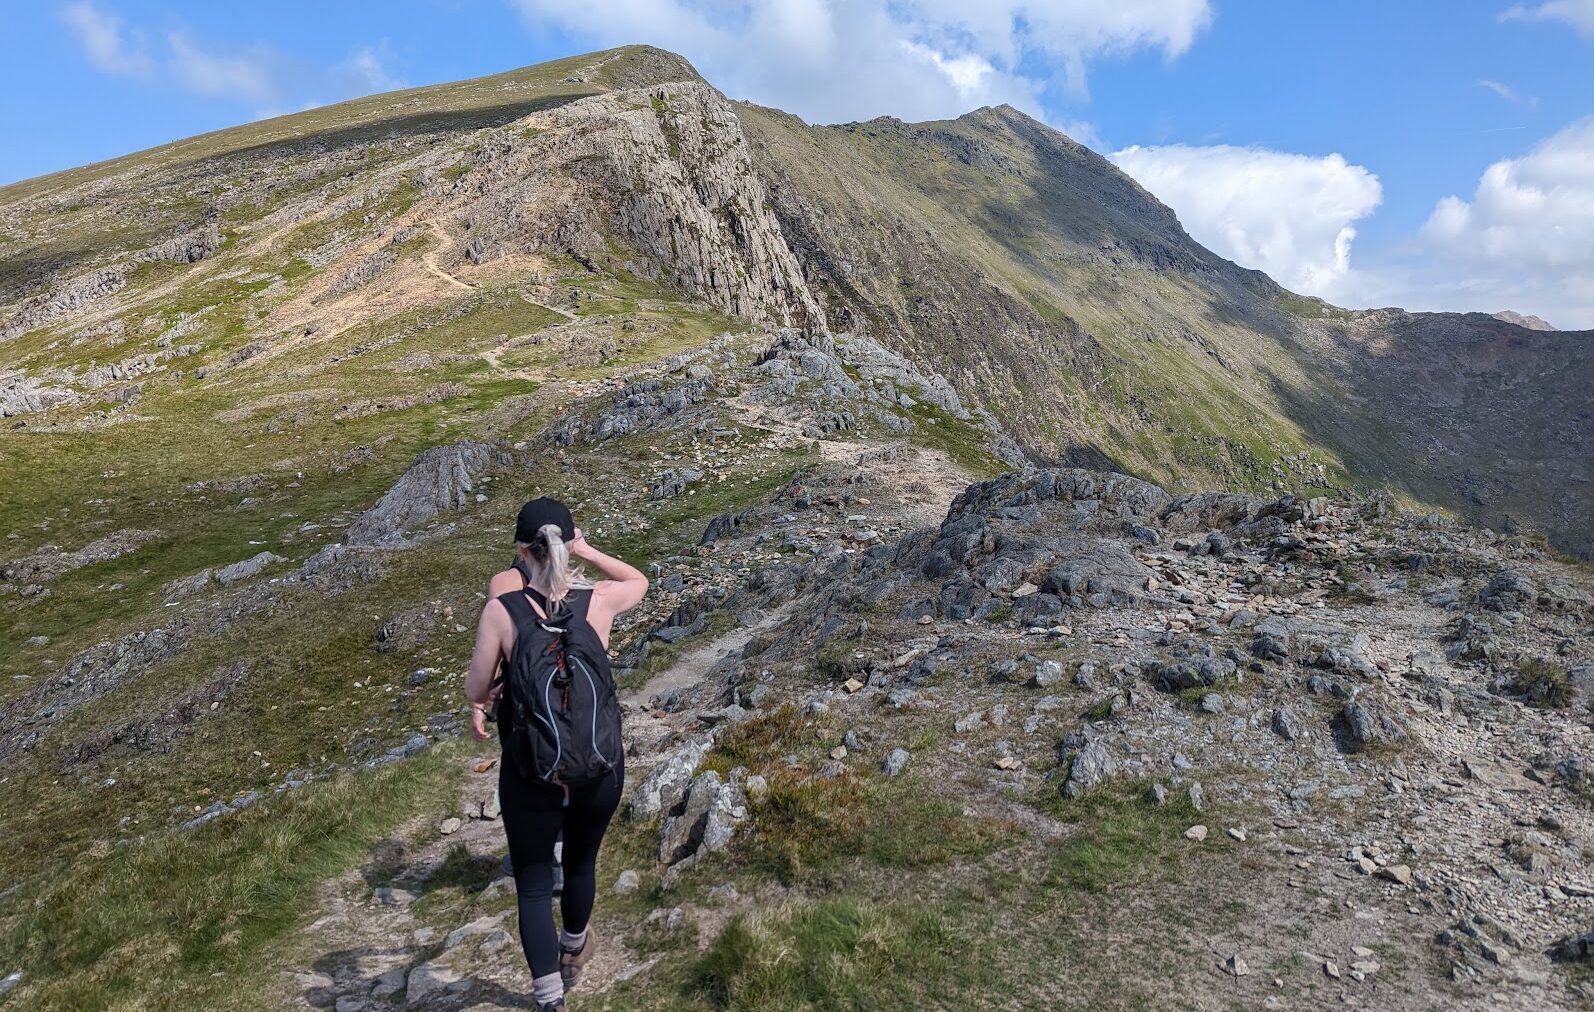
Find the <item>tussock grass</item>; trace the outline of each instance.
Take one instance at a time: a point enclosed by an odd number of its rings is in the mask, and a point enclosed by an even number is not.
[[[732,920],[692,966],[687,991],[704,997],[709,1007],[720,1009],[916,1009],[943,1006],[951,991],[972,988],[982,971],[954,917],[935,904],[909,902],[888,904],[833,897]]]
[[[264,972],[262,954],[284,943],[311,908],[321,882],[367,863],[381,865],[374,846],[456,782],[458,763],[449,763],[450,749],[390,767],[309,786],[190,831],[169,833],[123,847],[92,850],[46,879],[36,880],[0,927],[1,948],[17,957],[27,977],[12,999],[16,1008],[220,1008],[267,1007],[266,994],[248,985]]]

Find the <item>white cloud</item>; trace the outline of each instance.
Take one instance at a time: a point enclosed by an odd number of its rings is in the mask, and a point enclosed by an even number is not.
[[[1111,155],[1116,164],[1176,211],[1190,235],[1214,251],[1246,267],[1263,270],[1288,289],[1329,298],[1346,289],[1351,276],[1350,257],[1356,230],[1352,223],[1372,213],[1383,199],[1379,179],[1364,167],[1349,163],[1339,154],[1316,157],[1251,147],[1170,145],[1154,147],[1130,146]]]
[[[386,41],[355,48],[345,60],[329,68],[298,59],[260,42],[244,47],[227,47],[197,40],[183,29],[165,32],[163,51],[154,53],[144,32],[126,26],[115,13],[88,0],[81,0],[62,9],[63,19],[77,37],[90,64],[106,73],[174,84],[194,94],[244,103],[259,117],[407,86],[390,68],[392,57]]]
[[[1582,34],[1594,38],[1594,0],[1549,0],[1536,4],[1516,4],[1502,12],[1499,17],[1503,21],[1519,20],[1534,21],[1556,20],[1570,24]]]
[[[1509,308],[1542,316],[1563,327],[1594,328],[1594,119],[1593,115],[1569,125],[1518,158],[1500,160],[1485,168],[1470,200],[1452,195],[1438,201],[1419,236],[1431,261],[1432,301],[1451,309]]]
[[[347,86],[344,90],[350,94],[364,94],[396,90],[408,87],[408,83],[401,77],[393,73],[388,66],[392,59],[386,40],[377,44],[359,47],[336,70],[342,77]]]
[[[602,5],[570,3],[566,0],[511,0],[532,27],[557,25],[601,47],[641,41],[679,52],[729,94],[793,111],[813,122],[841,122],[889,114],[912,120],[953,116],[979,105],[1007,103],[1039,116],[1041,92],[1056,86],[1077,100],[1086,95],[1086,67],[1092,60],[1149,49],[1173,59],[1187,50],[1212,18],[1209,0],[989,0],[975,5],[962,0],[614,0]]]
[[[279,103],[285,90],[284,76],[278,72],[279,58],[263,46],[228,56],[205,50],[191,42],[185,34],[173,31],[166,36],[171,55],[169,67],[176,79],[190,90],[202,95],[240,99],[263,107]]]
[[[148,74],[153,68],[143,33],[125,30],[121,19],[114,14],[86,1],[66,5],[60,15],[77,37],[87,59],[98,69],[111,74],[137,76]]]
[[[1507,85],[1491,79],[1479,79],[1476,83],[1478,87],[1482,87],[1492,92],[1501,98],[1511,102],[1516,102],[1520,100],[1516,91]]]

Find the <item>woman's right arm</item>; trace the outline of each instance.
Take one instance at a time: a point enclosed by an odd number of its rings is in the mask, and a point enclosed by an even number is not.
[[[476,641],[465,682],[465,692],[472,706],[472,731],[477,740],[484,741],[491,737],[485,726],[485,708],[489,701],[492,681],[498,669],[508,624],[508,616],[502,604],[495,599],[490,599],[484,607],[479,621]]]
[[[570,546],[570,553],[573,557],[591,564],[601,572],[608,582],[603,596],[605,603],[617,615],[634,607],[645,597],[649,584],[647,577],[637,568],[592,546],[585,538],[584,534],[578,528],[575,539]]]

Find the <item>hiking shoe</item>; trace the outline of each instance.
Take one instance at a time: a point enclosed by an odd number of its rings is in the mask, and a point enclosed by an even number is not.
[[[585,965],[595,951],[595,930],[589,925],[584,943],[580,950],[574,951],[561,948],[560,957],[560,972],[565,988],[569,989],[576,983]]]
[[[552,1002],[537,1005],[537,1012],[565,1012],[566,1008],[565,999],[562,997]]]

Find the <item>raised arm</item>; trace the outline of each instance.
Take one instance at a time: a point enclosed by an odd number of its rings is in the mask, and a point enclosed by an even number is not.
[[[596,586],[592,604],[588,619],[607,644],[610,627],[614,617],[636,606],[644,597],[649,586],[647,577],[635,567],[592,546],[578,528],[575,538],[569,547],[571,556],[588,563],[600,571],[605,579]]]

